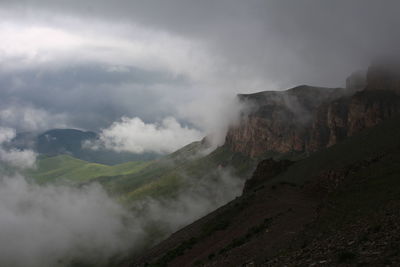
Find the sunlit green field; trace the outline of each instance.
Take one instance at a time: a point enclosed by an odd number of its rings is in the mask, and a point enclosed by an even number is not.
[[[194,142],[173,153],[166,156],[158,160],[150,161],[134,161],[112,166],[87,162],[68,155],[62,155],[51,157],[39,157],[36,169],[27,171],[25,175],[32,178],[39,184],[56,183],[70,184],[78,186],[92,182],[96,182],[102,184],[109,193],[121,201],[128,204],[133,201],[147,197],[152,197],[156,198],[165,197],[173,197],[177,195],[182,188],[202,179],[215,179],[217,169],[221,166],[235,166],[232,168],[233,174],[244,178],[249,175],[256,162],[242,155],[233,153],[223,147],[218,148],[213,152],[207,155],[200,154],[203,145],[199,142]]]
[[[29,170],[26,174],[34,179],[41,184],[51,182],[68,182],[77,183],[86,182],[101,176],[111,176],[127,174],[137,172],[149,165],[151,162],[129,162],[117,165],[111,166],[96,163],[92,163],[77,159],[68,155],[60,155],[52,157],[41,157],[37,162],[37,168],[33,170]]]

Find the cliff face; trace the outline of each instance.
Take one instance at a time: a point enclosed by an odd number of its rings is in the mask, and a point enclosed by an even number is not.
[[[229,130],[226,139],[226,144],[231,150],[242,153],[251,157],[261,157],[267,153],[313,152],[332,145],[366,128],[371,127],[388,118],[400,113],[400,75],[396,68],[391,68],[379,66],[371,66],[368,71],[366,87],[361,91],[359,86],[364,86],[359,75],[351,75],[347,81],[347,89],[338,89],[304,86],[300,86],[286,91],[276,92],[265,92],[248,95],[239,95],[240,100],[249,104],[252,108],[249,112],[243,115],[239,125]]]
[[[312,152],[322,148],[331,146],[342,140],[348,136],[352,136],[363,129],[372,127],[386,119],[400,113],[400,96],[392,91],[370,91],[366,90],[349,97],[340,99],[326,105],[322,105],[316,110],[314,120],[311,129],[309,130],[310,138],[306,150]]]
[[[236,152],[241,152],[252,157],[257,157],[269,152],[288,153],[305,151],[307,147],[307,142],[308,130],[312,125],[313,120],[312,115],[313,111],[322,103],[328,103],[344,94],[346,90],[339,88],[326,88],[306,86],[303,85],[286,91],[272,91],[246,95],[239,95],[239,99],[250,107],[249,112],[243,115],[239,126],[229,129],[226,139],[226,145]]]

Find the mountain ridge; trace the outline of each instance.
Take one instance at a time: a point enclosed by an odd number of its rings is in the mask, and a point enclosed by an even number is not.
[[[369,67],[366,84],[363,89],[359,87],[337,88],[313,87],[304,85],[283,91],[268,91],[238,96],[239,100],[250,106],[242,115],[238,126],[230,128],[227,134],[225,143],[234,151],[243,153],[251,157],[261,157],[266,153],[311,153],[332,145],[352,135],[365,128],[371,127],[386,119],[400,113],[399,76],[397,72],[390,74],[390,84],[379,81],[388,79],[387,74],[378,67]],[[381,83],[388,87],[387,91],[382,89]],[[358,82],[360,87],[365,84]]]
[[[177,232],[136,259],[127,260],[122,266],[316,266],[324,264],[330,266],[366,265],[383,266],[400,264],[400,258],[397,252],[400,214],[395,209],[400,206],[400,184],[396,178],[400,172],[400,123],[399,72],[390,73],[389,86],[386,80],[389,75],[378,67],[370,67],[368,75],[365,88],[352,88],[353,94],[340,95],[320,105],[312,106],[314,112],[309,121],[298,123],[295,119],[297,115],[281,104],[287,99],[280,97],[278,105],[276,99],[261,99],[266,95],[275,96],[283,93],[262,92],[255,95],[261,104],[244,113],[240,124],[230,129],[226,139],[225,147],[254,159],[262,159],[252,177],[246,182],[242,195],[234,200]],[[249,124],[250,118],[261,115],[268,117],[264,123]],[[290,141],[290,145],[279,147],[279,138]],[[272,151],[271,141],[278,140],[278,149]],[[276,118],[286,118],[290,120],[276,122]],[[283,136],[287,130],[292,130],[292,135]],[[301,142],[300,149],[296,149],[295,142]],[[267,138],[258,143],[257,137],[264,138],[266,134]],[[307,143],[303,140],[314,140],[314,145]],[[372,84],[386,84],[386,88]],[[292,155],[297,153],[302,155],[296,158]],[[319,133],[314,136],[306,131]],[[299,133],[307,137],[301,140]],[[294,163],[285,159],[295,159]],[[272,156],[281,160],[267,158]],[[303,86],[295,88],[308,88]]]

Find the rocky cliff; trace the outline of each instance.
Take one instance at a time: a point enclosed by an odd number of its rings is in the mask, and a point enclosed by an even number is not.
[[[248,108],[248,112],[244,113],[238,126],[230,129],[227,134],[226,139],[226,145],[235,152],[241,152],[252,157],[257,157],[269,152],[288,153],[305,151],[307,147],[307,139],[308,133],[313,121],[313,111],[316,110],[321,103],[328,103],[337,98],[345,94],[345,89],[337,88],[329,88],[315,87],[303,85],[291,89],[286,91],[269,91],[252,94],[238,96],[241,102],[245,103]]]
[[[347,137],[353,135],[363,129],[371,127],[388,118],[400,113],[400,69],[392,65],[373,65],[368,69],[366,83],[363,83],[360,74],[354,74],[346,80],[347,89],[300,86],[284,91],[269,91],[253,94],[238,96],[241,101],[248,105],[248,112],[244,113],[239,124],[229,130],[226,139],[226,144],[231,150],[242,153],[251,157],[261,157],[274,153],[279,154],[313,152],[333,145]]]

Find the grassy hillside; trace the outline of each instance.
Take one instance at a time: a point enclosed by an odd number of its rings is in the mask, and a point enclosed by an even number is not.
[[[48,157],[40,157],[37,163],[37,169],[28,171],[27,175],[33,177],[38,183],[57,182],[66,181],[76,183],[86,182],[101,176],[113,176],[137,172],[149,165],[149,162],[130,162],[112,166],[88,162],[66,155],[58,155],[60,156]]]
[[[40,157],[37,164],[37,169],[28,171],[27,175],[34,178],[39,183],[50,183],[66,182],[74,184],[78,184],[90,182],[99,182],[113,195],[126,203],[146,197],[153,197],[157,198],[168,197],[168,198],[176,196],[183,188],[195,183],[209,179],[217,179],[218,175],[217,170],[224,169],[229,170],[234,175],[245,178],[249,176],[256,162],[240,154],[231,152],[224,147],[220,147],[208,155],[203,154],[204,145],[200,142],[194,142],[171,154],[159,160],[144,162],[129,162],[112,166],[88,162],[66,155],[62,155],[51,157]]]
[[[205,156],[201,154],[203,146],[200,142],[194,142],[171,154],[157,161],[154,161],[143,168],[139,171],[110,177],[103,177],[96,179],[101,183],[115,195],[119,195],[124,202],[128,202],[148,196],[155,197],[174,197],[183,188],[201,180],[213,179],[217,178],[216,170],[227,168],[234,175],[241,177],[246,178],[250,175],[255,165],[255,161],[238,153],[233,153],[224,147],[218,148],[210,154]]]

